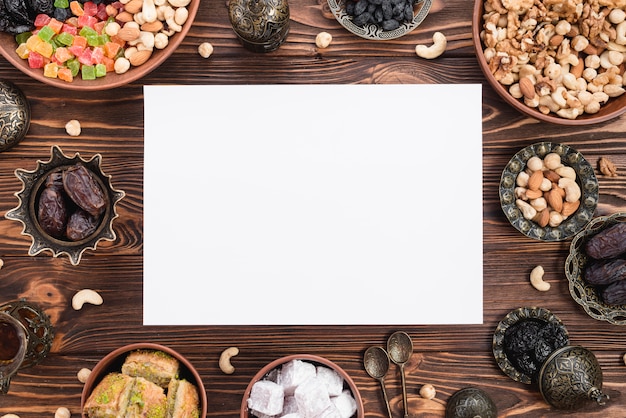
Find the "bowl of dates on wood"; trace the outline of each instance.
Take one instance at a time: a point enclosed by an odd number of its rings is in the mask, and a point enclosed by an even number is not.
[[[110,183],[110,176],[105,175],[100,167],[101,157],[98,153],[89,160],[85,160],[77,153],[72,157],[66,156],[58,146],[52,146],[50,161],[38,161],[36,170],[30,171],[18,169],[14,173],[23,184],[22,190],[14,194],[19,200],[18,206],[6,213],[5,218],[22,222],[23,228],[22,234],[31,237],[32,243],[28,254],[34,256],[45,250],[51,251],[54,257],[64,254],[68,256],[73,265],[78,265],[83,254],[86,249],[95,250],[100,240],[113,241],[117,238],[112,226],[113,220],[117,218],[116,205],[125,195],[124,191],[115,190]]]
[[[547,309],[539,307],[521,307],[508,313],[497,326],[493,336],[492,347],[494,356],[499,367],[506,375],[516,381],[527,384],[536,384],[539,378],[539,374],[544,363],[553,352],[569,344],[569,335],[567,330],[559,318]]]
[[[432,5],[432,0],[327,0],[330,10],[339,23],[350,32],[365,39],[374,40],[389,40],[398,38],[409,33],[419,26],[428,14]]]
[[[605,321],[617,325],[626,325],[626,213],[621,212],[606,216],[601,216],[593,219],[586,228],[574,237],[570,245],[570,249],[565,266],[565,270],[569,283],[570,294],[573,298],[592,318]]]

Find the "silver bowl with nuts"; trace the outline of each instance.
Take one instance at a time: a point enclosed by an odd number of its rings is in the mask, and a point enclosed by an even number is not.
[[[562,241],[574,236],[584,228],[592,219],[598,203],[599,187],[593,168],[579,152],[567,145],[548,142],[540,142],[524,148],[514,155],[504,169],[501,178],[499,192],[502,210],[509,221],[518,231],[531,238],[546,241]]]

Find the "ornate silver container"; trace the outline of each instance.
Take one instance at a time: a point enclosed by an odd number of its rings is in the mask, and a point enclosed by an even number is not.
[[[232,27],[244,47],[255,52],[270,52],[279,48],[285,40],[289,31],[289,21],[290,17],[289,6],[287,0],[230,0],[228,5],[229,11],[229,16]]]
[[[20,89],[11,82],[0,80],[0,152],[4,151],[12,147],[21,141],[25,136],[30,126],[31,116],[30,107],[26,97]]]

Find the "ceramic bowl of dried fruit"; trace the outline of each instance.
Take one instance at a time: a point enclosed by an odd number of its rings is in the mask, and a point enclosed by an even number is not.
[[[499,189],[501,207],[508,221],[520,232],[530,238],[545,241],[561,241],[571,238],[581,231],[592,219],[598,203],[599,195],[599,184],[593,168],[580,152],[567,145],[549,142],[539,142],[523,148],[512,157],[502,172]]]
[[[50,251],[54,257],[65,254],[73,265],[78,265],[83,254],[88,249],[95,250],[100,241],[113,241],[117,238],[113,228],[113,222],[118,216],[116,205],[125,196],[124,192],[113,188],[110,175],[104,174],[101,167],[101,155],[97,154],[87,161],[77,153],[71,157],[65,155],[59,147],[53,146],[51,150],[51,158],[47,161],[37,161],[37,166],[34,170],[16,169],[15,174],[22,184],[22,189],[14,194],[18,199],[18,206],[4,214],[6,218],[20,222],[23,226],[22,234],[31,238],[32,242],[28,254],[33,256],[45,251]]]
[[[180,45],[193,23],[201,0],[171,0],[157,10],[152,1],[132,0],[124,4],[110,0],[101,2],[83,1],[70,1],[67,8],[56,8],[52,14],[38,13],[37,18],[25,20],[12,16],[5,10],[0,11],[0,19],[4,23],[0,27],[0,54],[20,71],[41,82],[64,89],[91,91],[115,88],[138,80],[159,67]]]
[[[570,293],[572,297],[585,311],[588,315],[595,319],[608,322],[615,325],[626,325],[626,247],[626,213],[620,212],[611,215],[596,217],[581,231],[572,240],[565,266],[565,272],[568,280]],[[592,249],[587,245],[596,245]],[[592,240],[596,244],[588,244]]]
[[[81,405],[82,417],[99,416],[98,411],[114,409],[119,416],[157,416],[206,417],[208,408],[206,391],[201,376],[191,362],[179,352],[168,346],[154,343],[139,342],[126,345],[114,350],[102,358],[91,370],[85,379],[81,397]],[[123,406],[114,404],[118,394],[128,390],[130,402]],[[169,411],[167,416],[162,413],[163,409]],[[160,411],[160,413],[151,415],[151,411]],[[119,410],[123,407],[126,411]]]
[[[432,0],[405,0],[408,7],[401,18],[391,16],[391,9],[388,9],[390,15],[385,19],[382,2],[366,0],[359,2],[355,0],[326,0],[332,14],[341,25],[350,32],[362,38],[370,40],[389,40],[401,37],[411,32],[419,26],[429,13],[432,5]],[[374,11],[364,9],[360,11],[357,3],[364,5],[370,4]]]
[[[626,112],[626,96],[623,84],[623,51],[626,47],[626,37],[616,37],[617,28],[624,20],[623,10],[607,8],[600,13],[604,30],[588,30],[592,23],[582,14],[577,14],[574,5],[571,10],[560,2],[547,2],[541,7],[532,1],[515,2],[491,0],[475,0],[472,25],[473,42],[479,65],[491,87],[500,95],[503,100],[523,114],[541,121],[562,125],[587,125],[604,122],[615,118]],[[513,19],[507,19],[508,11],[507,6],[511,7]],[[589,32],[596,33],[595,37],[584,36]],[[586,0],[582,4],[590,4],[594,3]]]
[[[245,390],[241,405],[240,418],[251,418],[269,415],[262,415],[268,412],[272,415],[280,416],[286,414],[299,412],[303,416],[321,416],[322,411],[329,413],[329,416],[344,416],[354,418],[365,418],[363,401],[356,385],[348,373],[335,363],[320,356],[304,354],[286,356],[272,361],[260,369],[253,377]]]

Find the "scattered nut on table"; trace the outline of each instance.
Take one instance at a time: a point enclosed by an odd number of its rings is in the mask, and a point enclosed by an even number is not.
[[[617,175],[617,169],[614,163],[609,159],[605,157],[601,157],[598,161],[598,168],[601,173],[606,176],[612,177],[616,177]]]
[[[332,35],[329,33],[324,31],[319,33],[318,33],[315,40],[315,43],[318,48],[326,48],[331,44],[332,40]]]
[[[229,347],[222,352],[220,356],[219,362],[219,366],[222,372],[226,374],[230,374],[234,373],[235,369],[231,362],[231,358],[239,354],[239,349],[236,347]]]
[[[550,283],[543,280],[544,272],[545,274],[543,266],[538,265],[531,271],[530,276],[530,281],[534,288],[540,291],[548,291],[551,287]]]
[[[65,129],[68,135],[73,136],[79,136],[81,133],[81,125],[79,121],[75,119],[71,119],[73,120],[68,121],[65,126]]]
[[[416,45],[415,50],[417,56],[427,59],[433,59],[438,57],[443,54],[447,46],[447,40],[444,34],[440,32],[435,32],[432,38],[434,43],[430,46],[422,45]]]
[[[623,357],[623,361],[626,366],[626,354],[624,354]]]
[[[71,413],[68,408],[64,407],[60,407],[56,410],[54,418],[69,418],[71,417]]]
[[[95,291],[91,289],[82,289],[75,294],[72,299],[72,307],[76,310],[82,309],[83,305],[87,303],[95,305],[100,305],[103,303],[103,299],[100,294]]]
[[[420,388],[419,393],[422,398],[430,400],[430,399],[434,399],[436,395],[436,391],[435,387],[431,384],[425,384]]]
[[[21,418],[18,415],[14,414],[4,414],[6,415],[2,415],[0,418]]]
[[[209,58],[212,54],[214,50],[214,49],[211,43],[207,42],[202,42],[198,47],[198,53],[204,58]]]
[[[86,383],[91,373],[91,370],[87,368],[82,368],[78,371],[77,376],[78,380],[82,383]]]
[[[4,266],[4,262],[3,259],[0,259],[0,269]]]

